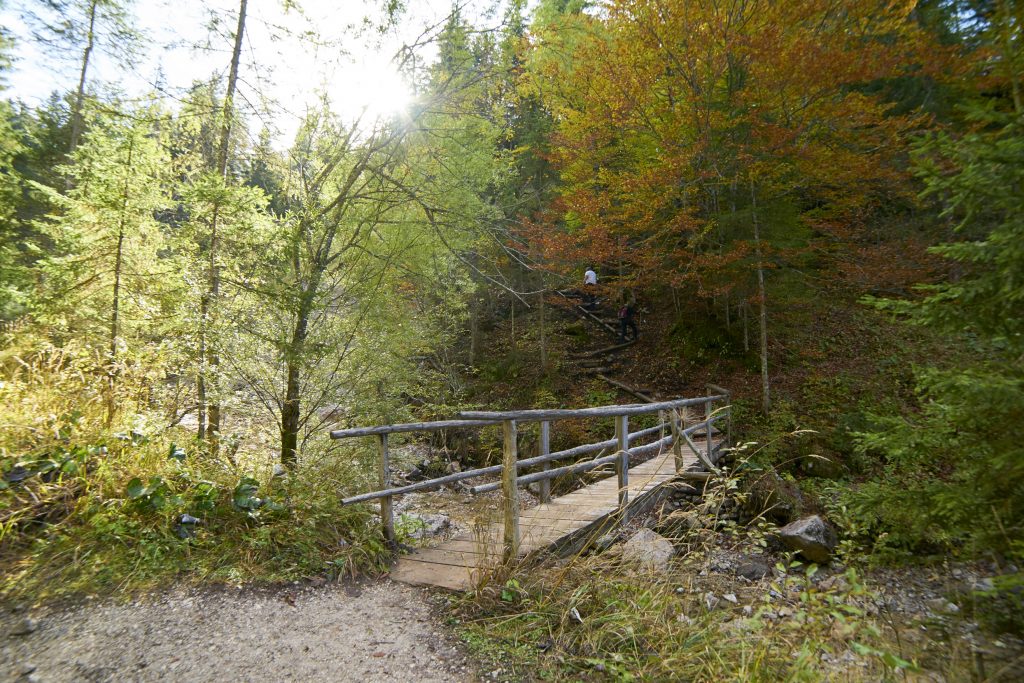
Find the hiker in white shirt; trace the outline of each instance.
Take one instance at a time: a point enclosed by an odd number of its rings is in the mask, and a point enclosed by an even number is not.
[[[584,277],[584,306],[588,309],[593,308],[596,300],[597,275],[592,266],[586,270]]]

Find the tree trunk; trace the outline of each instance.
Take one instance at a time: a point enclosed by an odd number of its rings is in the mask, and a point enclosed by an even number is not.
[[[753,182],[751,183],[752,218],[755,248],[755,255],[757,259],[758,296],[759,304],[761,377],[762,381],[762,409],[765,414],[770,412],[770,391],[768,367],[767,332],[767,314],[766,291],[764,276],[764,270],[757,212],[756,193]]]
[[[1015,58],[1015,52],[1011,37],[1013,19],[1006,0],[1000,0],[999,5],[1002,17],[999,31],[1003,50],[1003,60],[1008,68],[1008,74],[1011,84],[1011,89],[1014,111],[1018,114],[1024,113],[1024,101],[1021,90],[1020,77]]]
[[[69,155],[73,153],[77,147],[84,129],[84,119],[83,114],[85,90],[88,69],[95,38],[94,30],[97,11],[98,0],[92,0],[89,5],[89,25],[87,33],[87,42],[83,53],[79,77],[79,82],[71,114],[71,127],[69,149]]]
[[[479,303],[477,294],[475,293],[471,296],[469,313],[470,317],[470,343],[468,357],[468,363],[469,367],[475,366],[475,360],[478,342],[479,326]]]
[[[125,166],[125,177],[122,195],[122,202],[119,220],[118,237],[115,260],[109,346],[109,361],[110,365],[106,424],[109,428],[113,422],[116,411],[116,388],[118,375],[117,362],[117,341],[119,334],[119,311],[121,280],[123,269],[123,250],[125,237],[126,219],[129,197],[129,179],[131,171],[134,139],[130,137],[127,158]]]
[[[749,352],[748,314],[748,303],[744,301],[741,308],[743,331],[744,352]]]
[[[540,334],[540,361],[542,370],[547,370],[547,365],[546,330],[545,323],[545,292],[542,287],[539,300]]]
[[[214,204],[210,231],[208,291],[201,304],[201,332],[200,355],[201,372],[198,384],[200,421],[199,436],[209,438],[212,450],[216,450],[220,431],[221,413],[220,403],[216,400],[208,406],[208,422],[204,430],[203,417],[205,412],[208,389],[206,378],[206,355],[209,354],[209,376],[216,378],[219,368],[219,354],[207,342],[206,326],[211,316],[215,314],[219,296],[220,274],[218,259],[218,233],[219,205]],[[241,51],[244,33],[248,0],[240,0],[238,18],[223,108],[223,119],[220,132],[217,161],[217,174],[228,184],[228,159],[233,113],[233,103],[237,82]]]
[[[308,326],[315,288],[304,293],[287,355],[287,379],[285,399],[282,408],[281,431],[281,463],[290,466],[297,462],[298,435],[300,427],[301,387],[300,366],[305,343],[308,333]]]

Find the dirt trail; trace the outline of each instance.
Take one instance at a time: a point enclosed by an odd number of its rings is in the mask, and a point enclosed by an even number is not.
[[[125,605],[110,601],[16,613],[6,609],[0,619],[0,681],[38,681],[42,683],[120,681],[471,681],[477,678],[458,644],[435,618],[426,592],[382,580],[351,585],[265,590],[170,590]]]

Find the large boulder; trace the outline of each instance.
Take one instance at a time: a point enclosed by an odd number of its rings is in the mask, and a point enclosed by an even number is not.
[[[653,572],[664,572],[668,570],[669,562],[676,551],[670,541],[648,528],[643,528],[638,531],[623,545],[622,554],[623,561]]]
[[[791,549],[798,551],[803,557],[812,562],[823,564],[828,563],[837,544],[838,540],[835,532],[827,522],[817,515],[812,515],[795,520],[780,529],[779,535],[784,544]]]

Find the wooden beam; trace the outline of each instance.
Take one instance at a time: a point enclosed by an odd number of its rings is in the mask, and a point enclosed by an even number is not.
[[[478,428],[483,426],[500,424],[501,420],[497,419],[490,420],[484,419],[465,419],[463,420],[454,420],[386,425],[370,427],[351,428],[331,431],[329,436],[333,439],[337,439],[406,432],[427,431],[436,431],[445,429],[464,428]]]
[[[518,477],[518,483],[523,486],[536,482],[541,482],[568,474],[578,474],[606,464],[616,463],[617,454],[611,454],[557,468],[534,473]],[[671,436],[664,439],[630,449],[631,456],[641,457],[657,451],[670,443]],[[492,482],[471,487],[469,491],[473,494],[485,493],[496,490],[501,486],[500,482]],[[559,499],[555,499],[556,504]],[[526,461],[520,461],[521,464]]]
[[[655,403],[654,399],[625,384],[609,378],[603,374],[596,374],[597,378],[602,380],[620,389],[625,392],[630,394],[648,403]]]
[[[709,400],[725,399],[723,395],[707,397],[680,399],[646,404],[629,404],[577,409],[541,409],[502,411],[464,411],[459,413],[460,417],[465,419],[535,421],[595,417],[612,417],[624,415],[636,415],[656,412],[660,410],[705,404]]]
[[[577,305],[574,309],[581,314],[602,327],[613,335],[617,336],[619,335],[619,331],[609,325],[586,309],[582,306]]]
[[[550,422],[541,420],[540,425],[539,456],[549,455],[550,447]],[[550,487],[550,478],[546,478],[540,482],[540,501],[542,504],[551,502]],[[543,464],[543,470],[547,471],[550,470],[550,461],[546,460]]]
[[[636,340],[631,340],[624,343],[619,344],[592,351],[575,354],[571,354],[572,357],[579,358],[587,358],[616,352],[627,348],[637,343]]]
[[[629,447],[628,416],[620,415],[615,418],[615,427],[619,459],[616,464],[616,470],[618,482],[618,508],[623,510],[628,503],[629,495],[628,489],[629,467]]]
[[[517,428],[515,420],[510,420],[503,421],[503,434],[504,440],[502,482],[504,522],[503,559],[507,563],[513,561],[518,555],[520,542],[518,486],[517,481],[518,456],[517,441]]]
[[[518,484],[524,485],[569,474],[579,474],[604,465],[615,463],[619,458],[619,454],[612,454],[562,467],[552,469],[523,476],[518,478]],[[484,484],[470,488],[470,492],[474,494],[483,493],[496,490],[500,487],[504,490],[504,481]]]
[[[680,415],[680,411],[673,409],[671,413],[672,445],[675,463],[675,468],[677,472],[683,469],[682,438],[682,419]]]
[[[386,544],[393,550],[397,548],[397,544],[394,526],[393,505],[393,496],[387,495],[380,499],[383,534]],[[388,442],[388,433],[378,435],[380,456],[379,482],[382,489],[390,488],[390,468]]]

